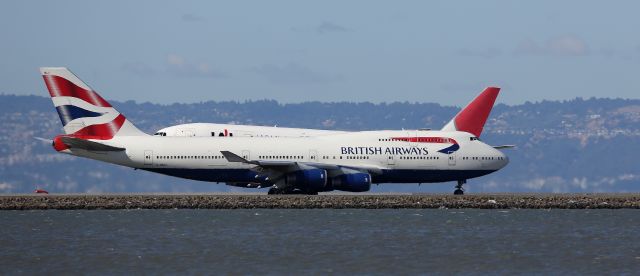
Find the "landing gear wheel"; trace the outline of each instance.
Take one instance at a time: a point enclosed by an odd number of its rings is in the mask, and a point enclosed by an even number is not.
[[[462,195],[464,194],[463,185],[464,184],[466,183],[466,180],[458,180],[456,187],[455,185],[456,190],[454,191],[454,195]]]

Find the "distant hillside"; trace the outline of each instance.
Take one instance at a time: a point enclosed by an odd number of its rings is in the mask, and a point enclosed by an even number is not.
[[[497,173],[469,181],[467,191],[504,192],[605,192],[640,191],[640,167],[636,158],[640,150],[640,100],[606,99],[577,99],[569,101],[547,101],[511,106],[500,104],[495,107],[485,129],[482,139],[490,144],[516,144],[519,148],[507,151],[512,161],[508,167]],[[52,137],[61,131],[60,121],[48,97],[0,95],[0,181],[0,192],[29,192],[37,186],[56,192],[176,192],[236,190],[226,185],[182,180],[55,153],[50,147],[32,137]],[[460,108],[428,103],[393,103],[381,104],[340,102],[336,103],[311,102],[296,104],[280,104],[275,101],[264,100],[243,102],[211,102],[164,105],[131,102],[112,102],[116,107],[143,130],[150,132],[171,125],[190,122],[209,122],[347,130],[441,128]],[[374,191],[452,192],[453,183],[430,185],[382,185],[375,187]]]

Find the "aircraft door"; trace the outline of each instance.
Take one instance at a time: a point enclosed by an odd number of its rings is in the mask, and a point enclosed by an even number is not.
[[[251,160],[250,155],[250,151],[248,150],[243,150],[242,153],[242,157],[247,160]]]
[[[309,153],[309,161],[313,162],[317,162],[318,161],[317,158],[317,150],[310,150]]]
[[[387,164],[390,166],[395,166],[396,162],[395,164],[395,159],[394,155],[390,154],[388,154],[387,157]]]
[[[455,166],[456,164],[456,153],[454,152],[450,152],[450,154],[448,156],[448,162],[449,166]]]
[[[144,165],[153,165],[153,151],[151,150],[145,150],[144,153]]]

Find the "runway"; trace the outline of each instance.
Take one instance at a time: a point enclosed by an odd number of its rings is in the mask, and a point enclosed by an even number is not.
[[[466,208],[487,209],[640,209],[640,194],[632,194],[478,194],[459,196],[444,194],[359,194],[355,195],[335,194],[311,196],[303,195],[270,195],[248,194],[125,194],[91,195],[78,194],[68,195],[8,195],[0,196],[0,210],[37,210],[56,209],[60,210],[99,209],[405,209],[409,208],[420,209],[462,209]]]

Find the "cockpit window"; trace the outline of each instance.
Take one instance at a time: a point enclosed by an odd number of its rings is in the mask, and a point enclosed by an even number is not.
[[[153,135],[155,136],[166,136],[166,132],[158,132]]]
[[[480,139],[477,137],[470,137],[470,141],[475,141]]]

